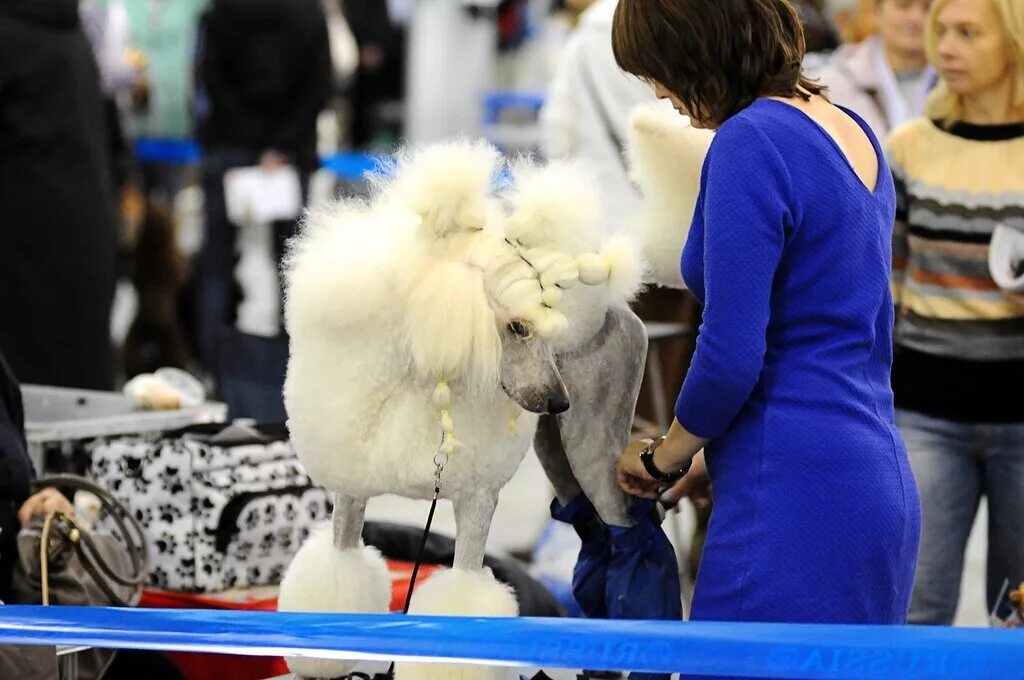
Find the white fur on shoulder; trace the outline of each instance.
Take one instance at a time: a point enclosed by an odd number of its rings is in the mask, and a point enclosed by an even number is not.
[[[340,551],[334,546],[331,522],[327,522],[313,531],[295,556],[281,583],[278,601],[278,611],[387,613],[391,598],[391,581],[388,569],[379,552],[371,546]],[[348,661],[292,657],[287,659],[288,667],[296,674],[313,678],[331,678],[346,674],[356,663]]]
[[[649,282],[673,288],[685,288],[679,269],[679,259],[689,231],[699,191],[702,166],[714,133],[691,127],[689,120],[664,103],[639,105],[631,114],[628,155],[631,179],[639,186],[644,198],[642,211],[630,229],[639,242],[645,259],[650,263]]]
[[[358,203],[338,202],[306,214],[301,235],[292,241],[285,265],[287,287],[285,313],[289,334],[301,336],[325,331],[342,332],[367,323],[382,315],[382,310],[394,305],[393,287],[398,265],[416,227],[417,219],[407,212],[381,207],[372,210]]]
[[[488,567],[475,571],[453,569],[435,574],[415,590],[410,608],[410,614],[427,615],[506,617],[518,616],[518,605],[511,588],[498,582]],[[396,663],[396,680],[503,680],[512,676],[510,669],[469,665]]]

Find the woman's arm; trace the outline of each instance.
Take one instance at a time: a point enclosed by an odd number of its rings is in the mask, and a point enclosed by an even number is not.
[[[708,441],[723,434],[750,396],[760,378],[765,359],[773,282],[785,246],[786,228],[794,222],[789,206],[794,205],[789,174],[775,147],[760,129],[742,118],[722,128],[712,145],[708,162],[703,207],[703,255],[705,294],[702,322],[692,362],[675,407],[676,418],[685,431]]]
[[[750,396],[760,378],[766,352],[772,285],[785,243],[785,228],[793,222],[789,207],[793,202],[788,172],[773,144],[755,125],[741,119],[724,126],[713,141],[708,157],[703,205],[705,298],[703,320],[692,362],[675,408],[676,418],[664,442],[656,449],[654,462],[662,472],[670,472],[686,464],[709,441],[723,434]],[[658,490],[638,460],[643,442],[633,442],[620,456],[619,482],[628,492],[648,496]]]

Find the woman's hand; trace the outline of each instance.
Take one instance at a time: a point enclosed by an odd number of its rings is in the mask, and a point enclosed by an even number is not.
[[[635,496],[654,499],[658,497],[660,483],[653,479],[646,471],[640,459],[640,452],[653,440],[645,439],[631,442],[621,453],[617,465],[616,475],[618,484],[625,492]]]
[[[647,473],[639,454],[652,440],[646,439],[631,442],[621,453],[617,464],[616,477],[619,485],[625,492],[639,497],[656,499],[662,484],[655,480]],[[695,462],[694,457],[704,446],[708,440],[694,435],[686,430],[675,418],[664,440],[654,451],[654,463],[657,469],[666,473],[680,469],[689,461]]]
[[[712,491],[710,478],[707,470],[704,451],[700,451],[693,459],[691,467],[685,476],[660,497],[668,504],[677,504],[682,498],[689,497],[696,507],[702,509],[710,505],[712,498]]]
[[[61,512],[67,515],[74,515],[74,509],[69,500],[55,488],[44,488],[27,499],[18,511],[18,518],[21,524],[27,524],[32,516],[38,514],[48,514],[55,511]]]

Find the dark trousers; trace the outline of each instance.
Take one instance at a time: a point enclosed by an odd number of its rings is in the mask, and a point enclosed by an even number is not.
[[[216,373],[217,342],[224,327],[233,324],[240,293],[234,278],[234,271],[239,259],[236,247],[238,227],[228,219],[224,191],[224,175],[232,168],[252,166],[259,164],[259,153],[241,149],[222,148],[208,150],[202,162],[201,177],[204,194],[205,238],[198,262],[198,292],[196,304],[196,328],[200,358],[207,370]],[[297,232],[298,219],[273,223],[273,252],[278,272],[289,239]],[[310,172],[300,170],[300,180],[304,201],[308,195]]]

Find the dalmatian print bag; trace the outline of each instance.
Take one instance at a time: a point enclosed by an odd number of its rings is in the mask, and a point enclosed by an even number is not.
[[[192,592],[214,592],[228,589],[279,583],[291,559],[313,527],[329,517],[330,507],[326,492],[313,486],[293,451],[282,428],[261,427],[258,431],[244,425],[191,428],[154,442],[132,437],[119,438],[93,445],[91,476],[133,512],[147,534],[150,552],[149,585],[163,589]]]

